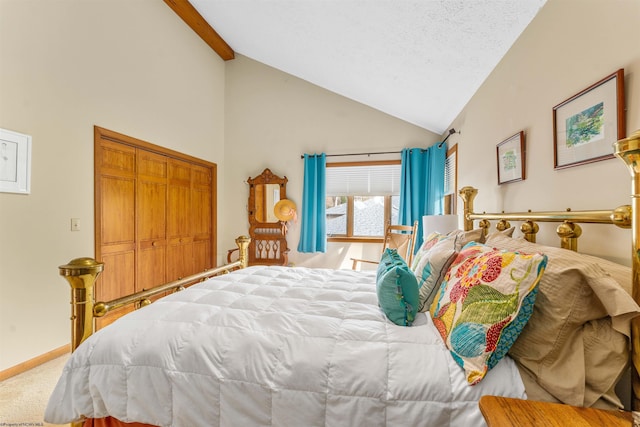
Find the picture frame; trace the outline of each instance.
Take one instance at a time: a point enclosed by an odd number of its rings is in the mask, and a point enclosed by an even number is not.
[[[525,159],[526,153],[525,146],[524,131],[521,131],[499,143],[496,148],[497,152],[498,185],[514,182],[521,181],[526,178],[525,171]]]
[[[0,129],[0,192],[30,194],[31,154],[31,144],[32,140],[31,136],[8,130]]]
[[[613,143],[626,137],[626,131],[624,107],[624,69],[620,69],[557,105],[553,109],[554,159],[554,169],[557,170],[613,158]]]

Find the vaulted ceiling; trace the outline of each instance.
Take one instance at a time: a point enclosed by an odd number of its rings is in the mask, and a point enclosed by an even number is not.
[[[165,0],[224,60],[231,60],[237,53],[303,79],[326,89],[441,135],[455,118],[544,4],[545,0]]]

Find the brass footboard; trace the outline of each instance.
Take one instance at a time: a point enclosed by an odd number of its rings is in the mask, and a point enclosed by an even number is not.
[[[94,299],[94,284],[104,267],[104,264],[91,258],[77,258],[65,265],[59,266],[59,272],[61,276],[65,277],[71,286],[71,350],[73,351],[87,338],[94,332],[94,318],[102,316],[115,309],[134,303],[141,307],[151,303],[149,298],[166,291],[183,289],[185,286],[222,273],[247,266],[248,258],[247,250],[250,238],[242,235],[235,240],[239,250],[239,260],[198,273],[146,290],[110,301],[97,303]]]

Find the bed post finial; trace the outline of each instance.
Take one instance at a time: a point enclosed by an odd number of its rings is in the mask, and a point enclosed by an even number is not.
[[[59,266],[59,272],[61,276],[65,277],[71,286],[72,325],[71,338],[71,350],[72,352],[88,337],[93,333],[94,284],[100,274],[103,270],[104,264],[91,258],[77,258],[70,261],[68,264]]]
[[[241,263],[241,268],[246,268],[248,265],[248,246],[252,238],[243,235],[238,237],[235,241],[239,249],[239,259],[238,259]]]
[[[491,225],[490,221],[485,219],[481,219],[483,220],[480,220],[478,225],[481,230],[482,230],[482,234],[483,238],[487,237],[489,233],[489,229]],[[465,229],[465,231],[469,231],[466,228]],[[473,228],[473,225],[471,225],[471,228]]]
[[[556,233],[560,237],[561,241],[561,248],[577,251],[578,238],[582,235],[582,229],[579,224],[573,223],[569,221],[565,221],[557,227]]]
[[[527,220],[521,224],[520,229],[523,234],[525,239],[530,242],[536,243],[536,236],[539,230],[538,224],[530,220]]]
[[[636,303],[640,304],[640,130],[636,130],[630,137],[618,141],[613,144],[615,155],[625,162],[631,174],[632,188],[632,275],[633,279],[632,284],[632,295]],[[636,412],[640,411],[640,317],[634,317],[631,322],[631,361],[632,398],[631,407],[632,411]]]
[[[463,213],[464,217],[464,230],[468,231],[473,229],[473,220],[469,219],[468,216],[469,214],[473,213],[473,202],[477,194],[478,190],[474,188],[469,186],[464,186],[459,192],[460,196],[463,200],[464,204],[464,209]]]

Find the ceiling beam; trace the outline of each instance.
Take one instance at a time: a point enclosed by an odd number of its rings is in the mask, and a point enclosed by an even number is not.
[[[188,0],[163,0],[167,5],[191,28],[225,61],[234,59],[235,55],[233,50],[208,23],[191,4]]]

